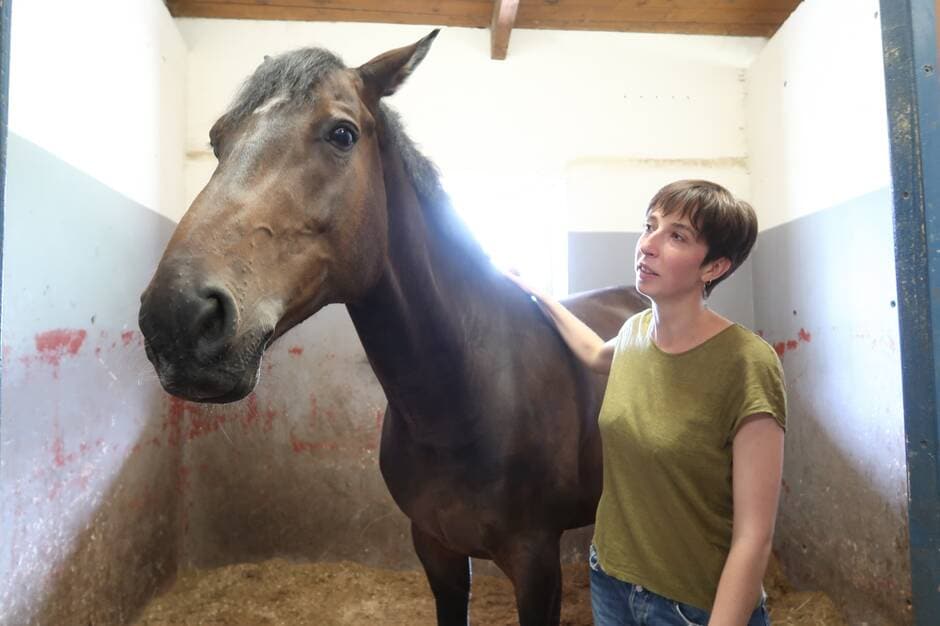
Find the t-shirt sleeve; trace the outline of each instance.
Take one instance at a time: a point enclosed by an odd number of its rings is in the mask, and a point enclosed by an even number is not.
[[[762,340],[756,339],[761,343],[743,362],[743,374],[736,400],[732,410],[732,421],[728,437],[729,442],[733,439],[744,419],[758,413],[769,413],[781,427],[786,431],[787,406],[783,367],[779,358],[770,346],[766,345]]]
[[[615,345],[615,355],[620,352],[626,349],[638,336],[638,327],[641,325],[643,316],[646,314],[647,310],[644,310],[633,315],[626,320],[619,331],[616,338]]]

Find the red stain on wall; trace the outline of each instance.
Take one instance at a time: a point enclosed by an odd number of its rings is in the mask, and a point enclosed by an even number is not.
[[[252,392],[248,397],[246,403],[246,410],[244,415],[242,418],[242,425],[246,430],[251,428],[251,426],[257,422],[259,415],[259,411],[256,393]]]
[[[54,428],[53,438],[50,446],[53,458],[53,466],[57,468],[62,468],[67,464],[76,460],[77,456],[76,453],[66,453],[63,433],[60,424],[56,421]],[[87,447],[82,452],[87,452]]]
[[[332,441],[308,441],[299,439],[292,430],[290,436],[290,442],[294,453],[298,454],[306,452],[312,452],[325,449],[334,450],[339,449],[339,443]]]
[[[778,356],[782,358],[786,352],[790,352],[799,348],[800,343],[805,342],[807,343],[811,341],[811,334],[803,328],[800,328],[796,339],[791,339],[784,341],[778,341],[772,344],[774,349]]]
[[[317,400],[314,393],[310,393],[310,402],[309,425],[311,429],[315,429],[317,425],[318,419],[318,411]]]
[[[213,433],[219,430],[227,419],[226,414],[214,412],[208,407],[195,403],[187,403],[187,412],[189,416],[189,423],[190,427],[186,438],[191,441],[208,434]]]
[[[186,404],[184,400],[174,397],[170,397],[170,406],[161,428],[167,437],[167,443],[172,446],[178,446],[180,442],[182,426]]]
[[[53,462],[56,467],[63,467],[66,463],[66,458],[64,452],[64,441],[61,433],[58,428],[54,438],[52,446],[53,454]]]
[[[240,424],[242,432],[248,433],[260,431],[266,433],[271,432],[277,412],[271,407],[262,408],[259,404],[256,392],[251,392],[243,403],[224,408],[218,406],[185,401],[175,397],[169,397],[169,408],[163,422],[162,429],[165,434],[167,445],[178,446],[183,440],[191,442],[206,436],[225,430],[225,423]],[[223,433],[230,438],[230,430]],[[154,445],[160,445],[158,440]]]
[[[59,365],[62,357],[68,355],[74,356],[78,353],[87,335],[86,331],[82,329],[56,329],[37,334],[35,338],[35,344],[41,360],[55,366]]]
[[[366,450],[377,450],[381,440],[382,425],[385,411],[382,409],[377,409],[375,415],[375,429],[372,441],[367,442],[365,446]]]
[[[276,414],[274,410],[270,408],[265,411],[265,420],[262,428],[263,432],[267,433],[271,431],[273,427],[274,418]]]
[[[299,356],[303,354],[303,348],[299,346],[292,346],[288,351],[291,355],[295,356]]]
[[[122,344],[126,347],[130,345],[134,339],[136,334],[132,329],[131,331],[125,331],[121,333]]]

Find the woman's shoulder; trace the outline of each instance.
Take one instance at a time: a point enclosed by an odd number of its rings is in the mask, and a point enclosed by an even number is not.
[[[626,320],[619,331],[618,336],[623,339],[645,334],[648,330],[652,315],[652,308],[647,308],[632,315]]]
[[[779,363],[779,357],[775,349],[760,335],[756,332],[738,323],[733,323],[728,333],[730,340],[733,344],[733,349],[745,359],[752,360],[765,361],[769,363]]]

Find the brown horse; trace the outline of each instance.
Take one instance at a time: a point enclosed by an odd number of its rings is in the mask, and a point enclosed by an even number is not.
[[[419,154],[381,98],[394,92],[426,54],[437,31],[413,45],[386,53],[356,69],[346,68],[338,58],[321,49],[303,49],[263,62],[209,133],[219,165],[176,229],[141,303],[140,322],[149,356],[167,392],[198,402],[229,402],[245,397],[256,384],[262,352],[270,342],[329,303],[344,302],[388,401],[381,439],[380,468],[395,502],[411,520],[414,545],[435,596],[439,624],[467,624],[471,557],[492,559],[513,581],[521,625],[558,624],[560,607],[559,537],[564,530],[592,523],[601,487],[600,448],[596,420],[604,381],[578,364],[533,301],[494,267],[456,217],[429,161]],[[646,306],[634,290],[606,290],[571,302],[571,307],[605,336],[612,336],[630,313]]]

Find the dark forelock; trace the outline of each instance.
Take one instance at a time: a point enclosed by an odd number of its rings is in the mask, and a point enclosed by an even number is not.
[[[301,101],[312,97],[314,89],[323,78],[332,71],[347,68],[342,60],[334,54],[321,48],[304,48],[284,53],[274,57],[266,57],[264,61],[243,84],[225,116],[228,123],[236,124],[247,115],[273,97],[282,95],[293,101]]]

